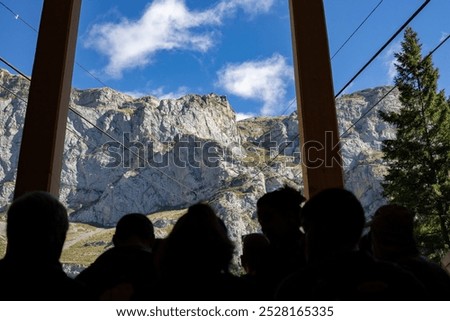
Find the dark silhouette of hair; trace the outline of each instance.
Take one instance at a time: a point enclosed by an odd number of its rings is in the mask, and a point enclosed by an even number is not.
[[[304,244],[304,239],[300,229],[300,220],[302,209],[301,205],[306,200],[300,192],[288,186],[282,188],[265,194],[257,202],[257,216],[263,233],[268,239],[270,243],[269,250],[269,257],[267,266],[264,270],[264,275],[260,278],[259,283],[261,288],[265,288],[265,292],[271,295],[265,299],[272,299],[279,282],[305,265]]]
[[[261,273],[266,267],[268,263],[269,256],[270,246],[269,240],[262,234],[258,233],[251,233],[243,236],[242,243],[243,253],[241,256],[241,263],[243,267],[247,274],[251,275],[255,275]]]
[[[152,247],[155,239],[153,223],[143,214],[137,213],[131,213],[123,216],[117,223],[115,233],[113,237],[113,242],[115,246],[127,245],[132,244],[141,245],[149,247]]]
[[[62,250],[69,224],[66,209],[58,200],[49,193],[37,191],[26,194],[14,201],[9,208],[7,215],[7,236],[8,240],[7,251],[7,256],[13,256],[17,259],[21,257],[27,260],[50,261],[58,261]],[[32,252],[29,248],[33,248]]]
[[[371,235],[374,253],[377,258],[381,259],[392,260],[401,257],[414,255],[414,256],[419,254],[414,235],[414,215],[405,207],[393,204],[383,206],[378,209],[373,216],[370,224],[371,230]]]
[[[257,200],[257,208],[269,208],[277,210],[278,215],[282,215],[286,217],[291,219],[296,222],[299,222],[299,214],[301,210],[301,204],[306,200],[300,192],[289,186],[285,185],[285,186],[274,191],[265,194]]]
[[[241,256],[241,263],[246,273],[240,277],[245,282],[249,289],[249,295],[248,299],[255,300],[272,300],[274,295],[274,289],[278,283],[278,270],[274,268],[272,260],[274,259],[271,249],[269,241],[265,235],[260,233],[253,233],[242,236],[242,246],[243,252]]]
[[[320,192],[307,201],[303,208],[301,222],[302,227],[306,233],[306,244],[307,260],[313,260],[328,256],[330,253],[342,250],[351,250],[355,248],[362,234],[365,223],[365,217],[363,208],[357,198],[350,192],[343,189],[333,188]]]
[[[269,239],[271,243],[275,244],[285,238],[289,238],[293,235],[299,233],[301,210],[301,205],[305,200],[302,194],[298,191],[288,186],[284,186],[284,187],[264,195],[257,201],[258,220],[261,226],[263,232]]]
[[[426,298],[426,292],[422,284],[411,274],[404,271],[397,266],[389,263],[375,261],[366,251],[357,251],[357,245],[360,239],[365,223],[364,211],[358,199],[350,192],[344,189],[332,188],[320,192],[307,201],[303,208],[301,221],[305,234],[305,245],[308,263],[306,267],[284,280],[278,290],[276,298],[283,300],[416,300]]]
[[[223,223],[217,216],[212,208],[206,204],[200,203],[189,207],[188,212],[177,221],[167,240],[166,249],[166,258],[168,266],[165,266],[169,271],[175,269],[191,270],[191,272],[212,273],[218,273],[227,269],[232,257],[234,246],[228,237]]]
[[[161,293],[163,299],[184,300],[236,300],[247,295],[240,279],[227,272],[232,256],[234,247],[227,235],[226,229],[223,223],[216,215],[213,209],[207,204],[199,203],[190,207],[185,215],[179,218],[164,245],[161,262],[162,269],[162,283],[157,293]]]
[[[154,293],[156,281],[156,274],[154,266],[154,259],[151,251],[155,238],[153,225],[146,215],[138,213],[131,213],[123,216],[117,224],[115,233],[113,237],[114,247],[108,250],[101,255],[87,268],[78,275],[76,279],[87,285],[91,291],[94,297],[104,300],[141,300],[154,298]]]
[[[303,196],[300,192],[293,188],[287,185],[283,186],[283,187],[271,192],[264,194],[257,202],[257,207],[274,207],[280,210],[281,213],[284,214],[289,215],[293,213],[297,213],[301,204],[307,199]]]
[[[8,241],[6,255],[0,262],[0,300],[88,300],[87,292],[79,283],[71,279],[65,274],[59,261],[68,228],[68,219],[66,209],[55,197],[48,193],[39,191],[26,194],[15,200],[8,209],[7,216],[7,235]]]
[[[373,248],[373,253],[376,258],[396,263],[413,274],[425,287],[433,300],[450,300],[450,278],[440,266],[421,256],[415,241],[414,232],[414,215],[405,207],[393,204],[380,207],[373,216],[371,224],[371,236]]]

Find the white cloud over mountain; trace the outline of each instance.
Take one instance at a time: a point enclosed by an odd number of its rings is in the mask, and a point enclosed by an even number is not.
[[[401,44],[400,42],[396,42],[389,48],[383,58],[384,60],[384,64],[387,68],[387,72],[388,82],[392,83],[397,73],[396,67],[397,61],[395,54],[401,51]]]
[[[151,62],[155,53],[164,50],[187,50],[201,52],[205,52],[214,45],[214,31],[206,30],[205,27],[220,25],[226,17],[232,16],[239,9],[244,10],[247,14],[254,15],[268,11],[272,6],[275,0],[222,0],[213,7],[203,11],[190,10],[183,0],[154,0],[144,11],[142,16],[136,20],[130,20],[124,17],[117,23],[102,23],[94,25],[91,29],[85,43],[87,47],[92,48],[108,58],[108,62],[104,71],[109,77],[120,78],[125,70],[146,66]]]
[[[236,120],[238,121],[249,118],[255,117],[256,115],[252,113],[236,113]]]
[[[262,60],[249,61],[237,64],[229,64],[218,72],[218,80],[217,85],[222,87],[228,92],[232,94],[246,99],[259,100],[263,102],[263,106],[259,112],[263,115],[273,115],[283,110],[286,107],[278,103],[284,100],[287,85],[289,81],[293,81],[293,70],[292,66],[288,65],[285,58],[277,53],[269,58]]]
[[[186,86],[182,86],[178,88],[177,87],[176,91],[167,92],[164,87],[159,87],[156,89],[151,91],[150,94],[160,99],[177,99],[188,94],[189,90]]]

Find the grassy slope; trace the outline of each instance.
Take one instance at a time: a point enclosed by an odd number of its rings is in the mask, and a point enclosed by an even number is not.
[[[61,263],[71,263],[86,266],[90,264],[102,253],[111,246],[111,242],[115,229],[113,228],[100,228],[81,223],[70,223],[69,229],[61,258]],[[174,223],[181,215],[185,213],[185,210],[177,210],[152,214],[148,216],[152,222],[163,219]],[[4,225],[4,218],[0,218],[0,257],[3,257],[6,247],[6,238],[4,229],[2,229],[2,222]],[[168,224],[162,228],[155,228],[155,233],[157,237],[165,237],[170,231],[173,225]]]

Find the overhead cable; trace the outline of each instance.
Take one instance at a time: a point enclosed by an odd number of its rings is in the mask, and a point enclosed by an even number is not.
[[[347,134],[352,128],[364,118],[377,106],[391,93],[398,87],[394,86],[382,97],[372,106],[363,114],[361,115],[357,121],[356,121],[343,132],[340,136],[340,138],[341,138]],[[450,39],[450,35],[447,35],[442,41],[421,60],[421,63],[430,57],[445,43]]]
[[[32,30],[36,33],[38,33],[38,30],[25,20],[20,17],[20,15],[15,12],[1,1],[0,0],[0,5],[1,5],[15,17],[15,19],[18,19],[26,25]],[[86,73],[98,82],[103,86],[106,87],[110,87],[86,68],[82,65],[77,62],[75,62],[76,65]]]
[[[353,76],[335,96],[335,98],[336,98],[341,95],[348,86],[370,65],[381,52],[383,52],[386,47],[401,33],[403,29],[405,29],[414,18],[429,4],[431,0],[426,0],[407,20],[385,43],[369,60],[357,73]]]
[[[2,6],[13,15],[16,20],[19,20],[29,27],[31,29],[36,32],[38,31],[30,24],[25,20],[21,18],[21,16],[15,12],[2,1],[0,1],[0,5]]]
[[[372,10],[369,14],[361,23],[353,32],[344,42],[333,55],[332,54],[331,60],[340,52],[351,39],[359,30],[365,23],[373,14],[382,3],[385,0],[381,0]]]
[[[364,118],[376,107],[387,97],[398,87],[394,86],[375,103],[351,125],[339,136],[342,138],[354,127]],[[252,180],[258,175],[266,168],[272,164],[279,156],[283,154],[284,150],[293,144],[293,142],[300,136],[299,132],[295,137],[284,146],[274,157],[269,160],[267,164],[264,165],[262,169],[259,170],[256,174],[252,176]],[[421,60],[424,61],[430,57],[447,42],[450,38],[450,33],[432,50]]]
[[[71,106],[69,106],[69,110],[78,116],[83,120],[99,131],[106,136],[111,139],[125,149],[146,163],[146,160],[141,156],[125,145],[113,136],[88,119],[83,115]],[[171,176],[155,167],[150,167],[165,176],[193,194],[196,199],[197,193],[187,186]],[[23,74],[20,70],[2,58],[1,61],[6,62],[8,66],[19,73],[22,76],[29,81],[31,81],[31,79]],[[2,85],[0,86],[27,104],[27,101],[16,94],[7,88]]]

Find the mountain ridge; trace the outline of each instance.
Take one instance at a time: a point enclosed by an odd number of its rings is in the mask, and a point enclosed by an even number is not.
[[[287,184],[302,188],[298,134],[298,120],[295,112],[287,116],[257,117],[236,121],[236,114],[225,96],[215,94],[201,95],[188,95],[175,99],[159,99],[151,96],[136,98],[108,88],[72,90],[71,106],[91,122],[114,137],[129,149],[123,148],[74,113],[69,112],[66,135],[60,197],[69,210],[70,220],[104,226],[114,226],[120,217],[129,212],[150,213],[184,208],[198,201],[210,201],[227,225],[233,240],[239,240],[241,234],[258,231],[255,213],[256,200],[265,193]],[[346,187],[360,199],[368,216],[385,201],[381,194],[381,183],[386,170],[382,160],[381,144],[384,139],[395,137],[395,129],[381,120],[374,111],[359,122],[342,140],[342,150]],[[0,160],[0,212],[4,212],[12,198],[17,160],[26,104],[10,92],[16,93],[20,97],[27,97],[28,82],[1,69],[0,83],[11,92],[0,88],[1,155]],[[336,100],[340,133],[344,132],[383,96],[392,87],[377,87],[342,96]],[[401,106],[395,91],[379,103],[378,110],[398,110]],[[270,161],[284,147],[284,154]]]

